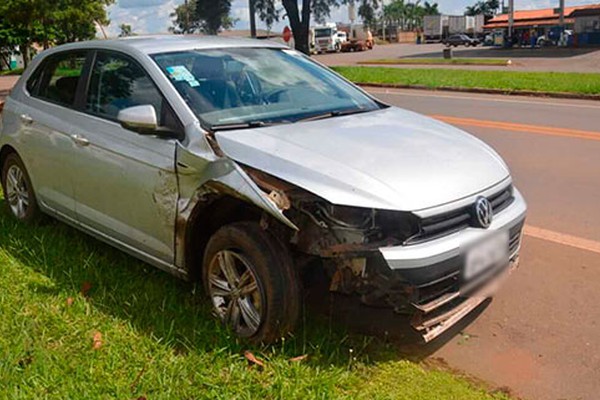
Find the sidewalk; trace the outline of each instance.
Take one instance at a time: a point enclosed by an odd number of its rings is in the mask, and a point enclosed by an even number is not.
[[[0,76],[0,102],[5,97],[8,95],[8,91],[12,88],[19,78],[19,76]]]

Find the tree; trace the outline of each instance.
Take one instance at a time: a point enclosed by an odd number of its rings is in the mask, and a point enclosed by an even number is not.
[[[423,7],[423,12],[425,16],[438,15],[440,15],[439,7],[438,3],[430,3],[426,0]]]
[[[405,3],[404,0],[394,0],[383,8],[383,17],[388,23],[398,25],[402,30],[409,31],[422,27],[424,16],[431,15],[440,15],[438,3],[430,3],[426,1],[422,6],[420,0],[418,0],[413,3]]]
[[[495,15],[500,6],[499,0],[483,0],[479,1],[473,5],[466,8],[465,15],[469,16],[473,16],[482,14],[487,17],[491,17]]]
[[[133,35],[133,33],[132,28],[130,24],[124,24],[124,23],[119,26],[120,32],[118,36],[121,37],[128,37]]]
[[[195,9],[195,16],[200,22],[201,30],[210,35],[216,35],[223,29],[229,29],[234,25],[234,21],[230,18],[229,14],[231,9],[231,0],[196,0]]]
[[[231,0],[189,0],[189,1],[175,8],[174,12],[169,15],[173,20],[173,26],[169,28],[170,31],[179,34],[187,34],[201,32],[212,35],[218,34],[221,30],[232,28],[236,21],[230,17],[231,4]]]
[[[330,14],[332,8],[353,2],[359,2],[358,13],[366,24],[370,24],[375,18],[375,10],[379,7],[380,0],[281,0],[285,14],[288,18],[293,35],[296,49],[306,54],[309,54],[309,34],[311,17],[317,22],[325,20]],[[255,0],[255,7],[261,20],[267,22],[268,25],[279,20],[281,12],[275,5],[279,3],[275,0]]]
[[[0,29],[10,28],[11,46],[18,45],[26,67],[30,58],[30,48],[33,43],[39,43],[46,49],[51,45],[95,38],[96,30],[95,23],[106,24],[108,20],[105,7],[115,0],[3,0],[0,4],[1,25]]]

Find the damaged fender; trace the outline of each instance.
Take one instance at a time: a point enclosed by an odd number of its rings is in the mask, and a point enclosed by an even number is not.
[[[267,193],[260,189],[241,167],[225,156],[221,157],[215,154],[206,136],[203,135],[200,139],[188,143],[187,148],[178,143],[176,150],[176,165],[180,192],[178,202],[176,233],[176,266],[185,267],[185,241],[188,222],[195,207],[207,197],[212,194],[228,194],[248,202],[261,209],[277,220],[294,230],[298,230],[297,226],[286,217],[275,201],[271,199]]]

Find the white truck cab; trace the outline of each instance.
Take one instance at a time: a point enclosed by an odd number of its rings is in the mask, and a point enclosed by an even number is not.
[[[336,23],[328,23],[321,26],[317,26],[313,28],[314,34],[314,44],[316,53],[329,52],[337,52],[341,51],[342,45],[347,39],[347,36],[345,32],[338,31]]]

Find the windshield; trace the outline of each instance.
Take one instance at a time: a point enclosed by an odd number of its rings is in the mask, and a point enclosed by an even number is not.
[[[315,32],[315,36],[318,37],[330,37],[332,34],[332,29],[330,28],[326,28],[328,29],[316,29]]]
[[[210,128],[227,125],[289,123],[324,115],[334,116],[375,110],[381,108],[376,102],[356,88],[325,68],[320,66],[298,52],[285,49],[253,48],[228,48],[224,49],[189,51],[153,55],[154,59],[201,121]]]

